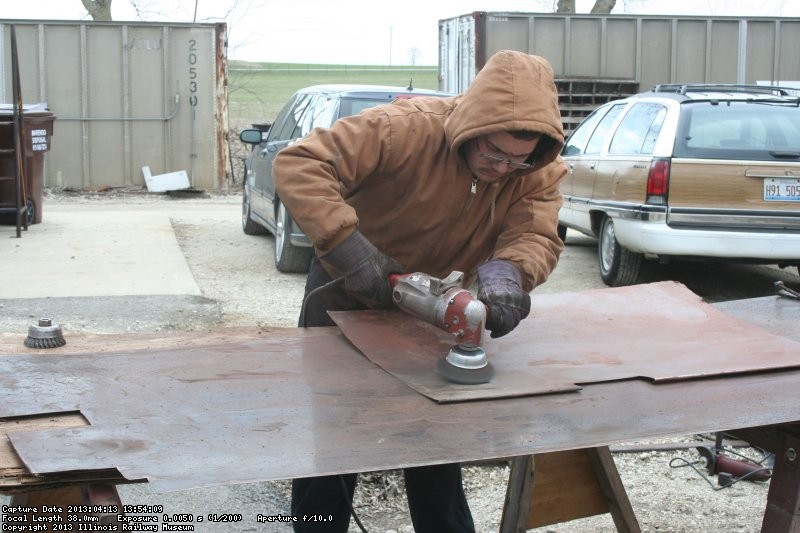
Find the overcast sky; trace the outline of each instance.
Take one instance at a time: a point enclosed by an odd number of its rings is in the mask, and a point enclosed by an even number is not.
[[[229,58],[256,61],[342,64],[410,64],[413,50],[417,50],[417,64],[434,65],[438,63],[438,20],[479,11],[552,12],[555,0],[221,0],[197,0],[196,22],[227,21],[229,36]],[[800,0],[618,0],[613,13],[687,15],[800,17]],[[115,21],[153,21],[192,22],[195,15],[195,0],[134,0],[141,10],[134,10],[131,0],[112,0],[112,16]],[[1,18],[27,19],[90,20],[80,0],[2,0]],[[588,13],[595,0],[577,0],[577,12]]]

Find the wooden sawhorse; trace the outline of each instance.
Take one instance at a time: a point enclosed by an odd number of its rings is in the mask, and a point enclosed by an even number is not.
[[[610,512],[618,532],[623,533],[639,533],[640,528],[608,446],[515,457],[512,461],[503,514],[499,533],[523,533],[529,529]]]

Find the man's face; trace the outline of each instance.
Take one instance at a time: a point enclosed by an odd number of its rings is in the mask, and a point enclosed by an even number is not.
[[[539,139],[526,140],[514,138],[509,132],[497,132],[475,138],[471,140],[467,150],[467,163],[476,178],[485,182],[493,182],[521,168],[527,168],[525,161],[537,146]]]

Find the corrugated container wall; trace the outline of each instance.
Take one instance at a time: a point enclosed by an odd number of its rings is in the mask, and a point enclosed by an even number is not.
[[[2,60],[0,101],[12,102],[8,28],[11,23],[16,27],[23,102],[27,105],[44,102],[55,117],[52,147],[46,157],[45,186],[87,189],[144,185],[142,167],[149,166],[153,176],[185,169],[193,187],[200,189],[220,189],[227,186],[228,152],[226,141],[227,119],[225,24],[197,24],[0,20],[0,56]]]
[[[490,55],[502,49],[512,49],[542,56],[550,60],[557,78],[619,79],[638,83],[643,91],[662,83],[745,83],[789,81],[800,81],[800,20],[784,18],[692,17],[628,15],[592,15],[540,13],[477,12],[439,21],[440,69],[439,89],[458,93],[465,89]]]

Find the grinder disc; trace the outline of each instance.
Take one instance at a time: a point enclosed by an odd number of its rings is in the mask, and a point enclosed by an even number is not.
[[[487,383],[494,377],[494,369],[487,359],[485,352],[481,347],[470,350],[465,349],[459,346],[454,346],[446,356],[437,361],[437,372],[447,380],[456,383],[469,385]]]
[[[25,346],[31,348],[42,349],[57,348],[65,345],[66,341],[63,336],[63,333],[60,325],[54,324],[50,318],[41,318],[36,325],[30,325],[28,335],[24,341]]]

